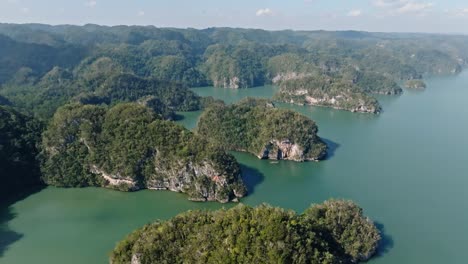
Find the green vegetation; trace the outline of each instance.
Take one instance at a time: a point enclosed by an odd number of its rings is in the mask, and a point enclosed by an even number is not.
[[[143,264],[156,263],[352,263],[369,260],[376,251],[380,238],[379,232],[373,223],[364,216],[361,208],[349,201],[332,200],[320,205],[313,205],[302,214],[298,215],[291,211],[264,205],[254,208],[243,205],[227,210],[220,210],[212,212],[204,211],[191,211],[177,216],[168,221],[150,224],[134,232],[118,244],[111,254],[111,263],[118,264],[139,263]]]
[[[411,89],[425,89],[426,87],[426,83],[422,80],[410,80],[405,83],[405,87]]]
[[[0,186],[0,198],[4,198],[9,195],[16,194],[27,188],[33,187],[40,184],[39,167],[39,163],[37,159],[41,131],[42,127],[40,123],[27,116],[24,115],[9,107],[0,106],[0,179],[2,183]]]
[[[183,96],[189,96],[184,101],[192,100],[191,106],[198,104],[193,97],[177,87],[195,87],[213,85],[218,87],[245,88],[291,80],[314,76],[327,76],[333,80],[333,89],[350,102],[337,108],[355,108],[357,101],[374,104],[371,100],[350,90],[349,83],[365,94],[397,94],[403,92],[397,83],[420,78],[430,75],[455,74],[468,64],[468,36],[445,36],[425,34],[396,34],[347,31],[337,32],[313,31],[270,31],[247,29],[211,28],[203,30],[126,26],[107,27],[95,25],[75,26],[64,26],[0,24],[0,95],[4,95],[15,105],[44,118],[50,118],[58,107],[77,99],[93,103],[108,103],[113,104],[123,101],[137,101],[139,96],[153,96],[153,89],[135,88],[135,93],[120,94],[120,87],[111,88],[119,100],[108,102],[115,97],[105,93],[109,87],[102,87],[110,79],[134,79],[126,83],[136,85],[156,79],[159,86],[176,89]],[[165,117],[174,118],[169,109],[175,110],[173,105],[157,107]],[[376,105],[365,105],[370,111],[379,109]],[[134,88],[130,86],[123,90],[128,92]],[[188,109],[185,103],[181,108]]]
[[[252,153],[260,158],[267,159],[286,159],[299,161],[310,160],[317,160],[321,159],[325,156],[327,147],[317,135],[318,129],[315,122],[300,114],[290,110],[280,109],[275,108],[273,104],[266,100],[262,100],[247,98],[236,104],[227,106],[223,104],[215,104],[204,112],[200,118],[195,132],[228,150],[245,151]]]
[[[119,73],[118,67],[109,58],[101,58],[88,65],[80,65],[75,74],[65,69],[55,67],[34,84],[21,82],[15,79],[5,85],[1,91],[10,98],[17,106],[35,113],[40,117],[50,118],[59,107],[72,101],[88,104],[108,104],[112,105],[122,102],[134,102],[148,96],[156,97],[159,106],[154,108],[157,113],[168,118],[174,118],[174,111],[189,111],[201,109],[202,105],[201,98],[180,83],[143,78],[129,73]]]
[[[244,196],[246,191],[240,176],[240,169],[234,157],[177,124],[159,119],[150,109],[138,104],[119,104],[109,109],[99,106],[74,104],[61,107],[55,114],[43,136],[44,161],[41,168],[44,181],[50,185],[65,187],[101,186],[127,191],[144,188],[155,189],[166,189],[186,193],[194,200],[214,200],[225,202]]]
[[[355,112],[378,113],[381,111],[380,105],[376,99],[368,95],[360,88],[351,82],[347,81],[342,78],[334,78],[327,75],[315,75],[297,79],[293,79],[281,82],[280,89],[274,98],[280,101],[298,104],[305,104],[330,107]]]

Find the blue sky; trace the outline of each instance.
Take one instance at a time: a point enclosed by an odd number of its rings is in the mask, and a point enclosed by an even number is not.
[[[160,27],[185,27],[203,28],[217,26],[241,27],[271,29],[289,29],[314,30],[318,29],[333,30],[343,30],[347,29],[392,32],[422,32],[461,33],[468,34],[468,0],[281,0],[164,0],[17,0],[0,0],[0,22],[7,23],[28,23],[32,22],[54,24],[80,24],[92,23],[108,25],[124,24],[129,25],[154,25]]]

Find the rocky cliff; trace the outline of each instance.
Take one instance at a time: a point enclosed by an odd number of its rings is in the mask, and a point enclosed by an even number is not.
[[[247,88],[247,86],[241,87],[241,83],[240,79],[236,76],[229,78],[223,78],[219,80],[217,79],[213,81],[213,85],[216,87],[227,88],[236,89],[243,88]]]
[[[298,144],[293,143],[290,139],[286,139],[280,140],[274,139],[266,144],[258,156],[260,159],[281,160],[304,161],[318,161],[323,158],[326,153],[325,151],[321,153],[317,156],[312,156],[306,155],[303,147]]]
[[[142,189],[168,190],[187,193],[190,199],[198,201],[212,201],[227,202],[246,195],[246,190],[241,179],[239,166],[232,156],[182,127],[172,122],[157,119],[156,114],[143,106],[136,104],[122,104],[109,109],[94,106],[68,105],[58,110],[43,137],[44,150],[42,154],[44,158],[42,170],[44,180],[47,184],[64,187],[101,186],[126,191],[134,191]]]

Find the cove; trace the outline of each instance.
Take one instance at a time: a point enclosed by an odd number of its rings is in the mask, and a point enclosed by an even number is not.
[[[319,124],[319,135],[325,138],[331,149],[328,160],[318,163],[310,162],[306,163],[280,162],[275,164],[244,153],[234,153],[241,165],[250,193],[242,202],[251,205],[266,203],[292,209],[300,212],[310,205],[334,197],[354,200],[363,208],[368,216],[377,221],[386,236],[378,257],[369,263],[466,263],[465,249],[468,242],[468,228],[464,227],[468,219],[468,153],[468,111],[466,103],[468,96],[468,70],[457,76],[433,78],[427,81],[428,86],[425,91],[406,90],[402,96],[379,97],[385,111],[380,115],[357,114],[324,108],[281,104],[277,106],[296,110],[314,119]],[[133,230],[156,219],[167,219],[185,210],[212,209],[233,206],[214,203],[196,203],[187,201],[185,195],[169,192],[146,191],[127,193],[95,188],[75,189],[47,188],[0,208],[0,263],[16,264],[29,263],[107,263],[107,256],[117,241]],[[245,90],[231,90],[206,87],[192,89],[203,96],[209,95],[231,102],[250,96],[270,98],[276,87],[262,87]],[[180,122],[190,128],[194,127],[200,112],[180,113],[184,117]]]

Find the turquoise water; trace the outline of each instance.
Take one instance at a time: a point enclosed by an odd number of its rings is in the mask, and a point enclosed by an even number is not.
[[[468,221],[468,138],[468,71],[457,76],[430,79],[426,91],[406,91],[402,96],[380,97],[385,112],[378,116],[352,113],[322,108],[281,104],[278,106],[294,109],[316,120],[320,129],[319,133],[331,147],[330,159],[319,163],[281,162],[274,164],[243,153],[235,153],[236,157],[243,167],[244,176],[251,194],[241,201],[252,206],[264,202],[301,211],[314,202],[321,202],[331,197],[355,200],[384,231],[385,243],[382,247],[380,256],[369,263],[466,263],[466,248],[468,244],[468,229],[465,225]],[[47,188],[0,210],[0,263],[106,263],[108,253],[118,240],[134,229],[156,219],[166,219],[186,210],[203,208],[212,209],[229,206],[215,203],[195,203],[187,201],[185,195],[168,192],[145,191],[134,193],[123,193],[98,188],[76,189]],[[194,88],[195,92],[234,102],[246,96],[270,97],[276,88],[262,87],[245,90],[234,90],[210,88]],[[197,113],[184,114],[186,118],[179,122],[190,128],[196,125]]]

